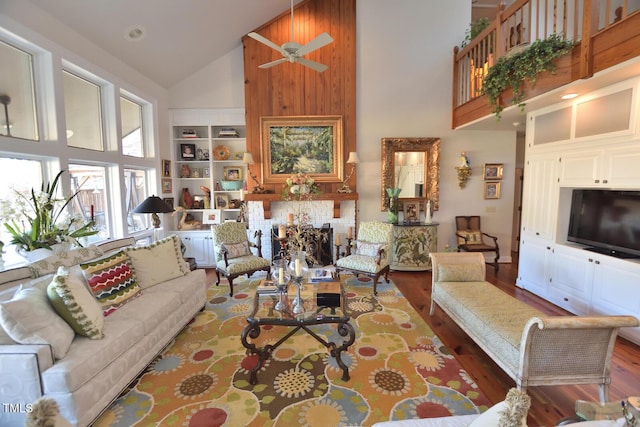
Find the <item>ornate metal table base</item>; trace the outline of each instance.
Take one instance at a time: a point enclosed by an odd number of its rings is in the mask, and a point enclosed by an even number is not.
[[[326,347],[329,351],[331,356],[335,358],[337,363],[343,371],[342,380],[347,382],[350,378],[348,366],[342,361],[341,356],[342,352],[346,351],[355,341],[355,331],[348,319],[337,322],[333,320],[327,321],[317,321],[316,324],[331,323],[336,323],[337,327],[337,332],[342,336],[347,338],[340,344],[325,340],[306,325],[302,324],[294,326],[290,331],[274,344],[269,344],[262,347],[258,347],[246,338],[256,339],[260,334],[261,326],[268,323],[256,321],[249,321],[249,324],[245,327],[241,336],[241,340],[244,347],[248,349],[250,353],[258,355],[259,360],[251,371],[250,376],[250,384],[257,384],[257,373],[264,364],[271,356],[272,352],[278,347],[285,342],[298,331],[302,329]],[[280,323],[270,322],[269,325],[283,325]]]

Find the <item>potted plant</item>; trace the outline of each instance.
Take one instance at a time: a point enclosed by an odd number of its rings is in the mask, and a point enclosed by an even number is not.
[[[533,42],[530,46],[523,50],[500,58],[489,70],[483,81],[481,93],[487,95],[494,114],[500,120],[500,113],[505,107],[499,102],[500,95],[507,89],[511,89],[513,96],[511,100],[511,105],[517,105],[523,110],[525,105],[522,87],[525,80],[529,80],[534,86],[538,74],[544,71],[555,73],[555,59],[571,51],[574,44],[571,40],[565,40],[561,35],[553,34],[546,39],[540,39]]]
[[[38,249],[46,249],[51,250],[56,245],[66,242],[81,246],[77,239],[97,234],[98,230],[94,230],[94,220],[86,221],[82,218],[67,215],[67,208],[78,192],[67,198],[59,198],[57,191],[59,180],[64,170],[58,173],[52,183],[43,182],[39,191],[32,188],[28,194],[14,189],[14,199],[0,200],[0,217],[12,238],[10,243],[16,246],[16,250],[23,255]]]

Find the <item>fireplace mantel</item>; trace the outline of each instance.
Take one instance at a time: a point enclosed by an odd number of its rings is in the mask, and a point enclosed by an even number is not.
[[[340,206],[342,201],[349,200],[358,200],[358,193],[323,193],[316,195],[314,195],[312,200],[330,200],[334,202],[333,214],[334,218],[340,218]],[[263,205],[265,219],[271,219],[271,202],[288,202],[283,200],[281,194],[259,194],[249,193],[244,195],[244,201],[261,201]]]

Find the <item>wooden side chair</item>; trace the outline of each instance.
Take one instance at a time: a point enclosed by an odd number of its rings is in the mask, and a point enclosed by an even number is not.
[[[373,293],[377,295],[377,282],[379,277],[384,274],[384,278],[388,283],[388,275],[390,268],[391,245],[393,229],[393,224],[371,221],[369,222],[361,222],[359,226],[355,243],[355,250],[347,246],[346,256],[336,261],[336,272],[339,276],[340,270],[345,270],[353,272],[356,276],[363,274],[373,277]]]
[[[481,230],[481,221],[480,216],[455,216],[456,226],[456,233],[458,245],[458,252],[462,251],[471,252],[495,252],[495,258],[493,264],[486,263],[493,266],[497,273],[499,269],[498,261],[500,257],[499,247],[496,236],[489,235]],[[488,243],[485,237],[493,241]]]
[[[237,277],[244,275],[250,276],[257,271],[266,271],[268,276],[270,271],[270,261],[262,257],[261,248],[261,238],[262,232],[259,230],[255,232],[256,243],[249,242],[245,225],[244,223],[236,222],[228,222],[221,224],[216,224],[211,226],[216,262],[216,270],[217,280],[216,285],[220,284],[220,275],[226,277],[229,282],[230,290],[230,296],[233,296],[233,280]],[[250,248],[257,248],[257,256],[252,254]]]

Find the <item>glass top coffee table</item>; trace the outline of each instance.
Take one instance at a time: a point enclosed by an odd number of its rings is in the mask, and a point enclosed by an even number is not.
[[[289,284],[287,293],[282,295],[278,292],[256,292],[254,297],[252,313],[247,317],[247,325],[242,332],[241,341],[244,347],[248,349],[251,354],[256,354],[259,359],[255,367],[251,370],[250,379],[251,384],[257,384],[257,372],[270,357],[274,350],[297,332],[303,330],[327,348],[343,371],[342,380],[347,382],[350,378],[348,368],[341,358],[341,354],[349,348],[355,341],[355,330],[349,322],[350,317],[346,310],[347,302],[345,290],[342,282],[322,282],[301,284],[300,295],[302,302],[301,308],[295,309],[294,301],[297,296],[297,287],[294,283]],[[261,332],[261,327],[266,325],[290,327],[287,333],[274,344],[269,344],[259,347],[252,341],[258,338]],[[313,326],[322,324],[335,324],[338,335],[345,338],[339,342],[328,341],[313,330]],[[276,305],[281,301],[284,308],[277,310]]]

